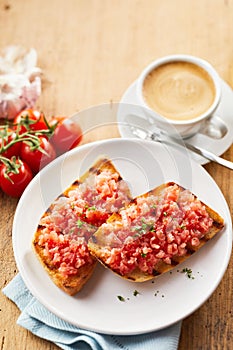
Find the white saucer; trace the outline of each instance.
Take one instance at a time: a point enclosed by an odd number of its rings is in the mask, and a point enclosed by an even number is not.
[[[218,108],[216,111],[215,115],[221,118],[226,125],[228,131],[225,136],[219,139],[215,139],[203,134],[199,133],[189,139],[189,143],[202,147],[218,155],[223,154],[231,145],[233,141],[233,91],[229,85],[225,81],[221,80],[222,90],[222,98]],[[123,104],[128,104],[129,106],[128,108],[123,108],[117,117],[119,125],[124,124],[124,127],[119,127],[120,133],[122,137],[130,137],[135,138],[129,126],[128,131],[125,125],[125,118],[129,111],[130,105],[131,105],[133,109],[133,105],[138,106],[139,104],[136,93],[136,87],[137,81],[133,82],[122,97],[120,103]],[[195,161],[202,165],[208,163],[209,161],[202,157],[191,152],[190,152]]]

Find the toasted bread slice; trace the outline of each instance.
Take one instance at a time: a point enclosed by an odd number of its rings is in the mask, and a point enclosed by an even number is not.
[[[34,236],[33,243],[33,247],[40,262],[52,280],[57,286],[68,294],[73,295],[80,291],[85,284],[89,279],[93,273],[97,262],[94,257],[76,270],[78,271],[74,274],[64,276],[59,270],[59,268],[54,266],[54,265],[50,258],[46,256],[45,252],[44,247],[39,244],[40,237],[43,227],[38,227],[38,228]]]
[[[198,199],[194,194],[173,182],[169,182],[158,187],[134,199],[126,207],[115,213],[108,219],[106,224],[102,225],[89,240],[88,246],[93,256],[97,258],[104,266],[109,268],[123,278],[136,282],[142,282],[149,280],[170,270],[188,258],[202,247],[219,232],[224,226],[224,220],[219,214]]]
[[[87,240],[108,217],[112,214],[111,210],[119,210],[119,207],[123,206],[130,201],[130,192],[127,185],[122,179],[119,173],[111,161],[105,158],[99,158],[88,171],[70,185],[50,206],[43,215],[40,220],[32,242],[33,248],[40,262],[55,284],[64,291],[70,295],[76,294],[90,278],[98,261],[89,253],[87,245]],[[106,191],[106,184],[109,185],[108,178],[116,183],[116,188],[112,193],[108,193],[108,198],[107,200],[101,192],[102,189]],[[111,205],[111,209],[107,208],[108,199],[113,202],[118,206]],[[101,177],[101,182],[97,180]],[[118,200],[114,199],[117,195]]]

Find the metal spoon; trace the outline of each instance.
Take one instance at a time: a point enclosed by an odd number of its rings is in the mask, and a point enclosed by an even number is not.
[[[154,126],[152,131],[150,131],[144,127],[141,126],[143,122],[146,122],[142,117],[134,116],[131,115],[126,118],[126,120],[132,119],[130,120],[136,119],[137,123],[129,123],[128,125],[133,135],[139,138],[144,139],[151,140],[167,144],[173,146],[185,147],[191,151],[209,160],[219,164],[233,170],[233,162],[224,159],[216,155],[209,151],[197,146],[195,146],[180,138],[171,137],[166,131],[158,128]],[[151,124],[147,121],[148,124],[151,126]]]
[[[226,124],[222,121],[220,117],[216,116],[213,117],[205,122],[202,127],[199,133],[205,135],[214,139],[220,139],[224,137],[227,134],[228,130]]]

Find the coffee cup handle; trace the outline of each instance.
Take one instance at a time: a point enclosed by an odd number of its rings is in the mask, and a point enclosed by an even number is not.
[[[221,118],[217,116],[212,116],[212,117],[204,121],[204,122],[201,126],[199,133],[209,137],[213,139],[222,139],[227,134],[228,130],[227,126]]]

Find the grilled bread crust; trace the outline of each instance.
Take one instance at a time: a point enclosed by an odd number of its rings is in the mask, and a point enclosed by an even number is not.
[[[73,275],[65,276],[59,272],[59,269],[54,267],[52,263],[48,257],[44,253],[44,249],[40,247],[38,243],[43,227],[39,224],[33,238],[32,245],[34,251],[37,257],[44,268],[47,272],[54,283],[61,289],[68,294],[73,295],[80,291],[93,274],[97,261],[95,257],[91,256],[92,261],[83,265],[78,269],[77,273]],[[72,183],[59,197],[67,197],[69,192],[70,191],[75,189],[88,178],[91,174],[96,173],[100,173],[106,169],[112,173],[119,173],[113,164],[109,159],[105,158],[99,158],[93,165],[90,169],[86,172],[77,180]],[[54,204],[52,203],[43,215],[42,218],[48,215],[53,210]],[[127,194],[130,200],[130,193],[129,189]],[[120,175],[119,179],[120,181],[121,177]]]
[[[168,264],[161,260],[157,263],[153,270],[153,274],[149,274],[140,270],[141,269],[137,268],[130,273],[125,275],[120,275],[117,271],[112,271],[121,277],[135,282],[143,282],[154,278],[172,269],[179,264],[187,260],[191,255],[197,251],[202,247],[219,232],[221,231],[224,226],[224,221],[222,217],[216,212],[208,206],[202,202],[201,203],[205,206],[206,210],[213,221],[212,225],[208,232],[200,240],[200,244],[197,246],[187,245],[187,253],[183,256],[174,256],[171,260],[171,264]],[[111,269],[109,265],[106,262],[109,256],[109,251],[105,248],[104,243],[104,237],[102,233],[102,228],[100,227],[91,238],[88,243],[88,247],[92,255],[96,258],[106,267]],[[158,196],[162,193],[165,188],[175,184],[174,182],[169,182],[159,186],[152,190],[138,197],[146,197],[150,195]],[[107,221],[108,222],[120,221],[121,217],[118,213],[114,213]],[[176,184],[181,189],[179,190],[184,191],[185,189],[179,185]],[[128,206],[132,205],[136,199],[134,199]],[[197,198],[196,196],[193,197]]]
[[[54,268],[54,267],[51,263],[50,259],[47,258],[44,254],[44,249],[39,246],[38,242],[41,231],[42,228],[38,228],[34,236],[33,243],[33,248],[40,262],[52,280],[58,287],[71,296],[79,292],[89,279],[93,273],[97,262],[93,256],[92,262],[85,264],[78,269],[77,273],[73,275],[65,276],[60,273],[58,268]]]

